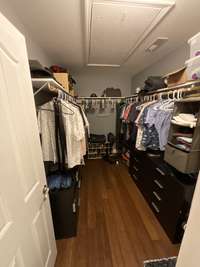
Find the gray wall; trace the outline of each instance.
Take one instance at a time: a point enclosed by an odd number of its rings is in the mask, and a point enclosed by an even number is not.
[[[147,68],[132,78],[131,93],[134,94],[137,87],[142,87],[144,86],[144,82],[148,76],[152,76],[163,75],[171,72],[181,67],[183,67],[186,60],[189,59],[189,48],[188,44],[184,44],[184,45],[177,49],[156,63]]]
[[[100,68],[85,68],[77,74],[73,74],[76,79],[77,83],[76,87],[78,95],[81,96],[88,96],[92,94],[92,93],[96,93],[99,96],[101,96],[104,89],[108,87],[120,88],[122,92],[122,95],[125,96],[130,94],[131,86],[131,75],[129,74],[120,72],[120,70],[116,68],[102,68],[98,67]]]
[[[0,0],[0,11],[16,28],[25,36],[26,40],[27,50],[29,59],[37,59],[43,64],[46,66],[50,66],[53,62],[50,61],[50,59],[43,49],[33,40],[32,36],[30,36],[28,29],[27,30],[21,22],[19,17],[14,13],[13,9],[9,7],[9,1],[5,0]]]
[[[120,88],[123,96],[130,95],[131,87],[131,75],[126,73],[121,73],[119,69],[102,68],[94,69],[83,69],[80,73],[73,75],[77,82],[76,88],[79,96],[89,96],[93,93],[97,93],[97,96],[101,96],[104,89],[108,87]],[[108,104],[108,108],[102,113],[99,109],[94,113],[88,113],[87,116],[89,120],[90,124],[91,132],[97,134],[106,134],[110,132],[115,133],[115,129],[116,115],[115,111],[111,110]]]

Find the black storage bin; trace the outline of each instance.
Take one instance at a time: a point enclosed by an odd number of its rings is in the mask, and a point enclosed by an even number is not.
[[[176,102],[174,107],[173,116],[176,116],[181,113],[196,114],[197,120],[196,127],[192,128],[185,126],[178,125],[171,123],[168,139],[168,143],[166,147],[164,156],[164,160],[179,171],[186,174],[198,172],[200,168],[200,97],[187,98]],[[189,151],[185,151],[177,147],[176,132],[185,134],[189,134],[192,136],[192,140],[191,147]]]
[[[55,190],[51,190],[49,195],[50,197],[50,201],[52,213],[54,228],[56,239],[61,239],[76,236],[77,232],[78,213],[78,209],[79,197],[77,193],[78,191],[77,184],[75,181],[72,186],[70,188],[66,189]]]

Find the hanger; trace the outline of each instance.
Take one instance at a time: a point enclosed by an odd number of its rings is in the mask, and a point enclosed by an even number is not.
[[[173,98],[170,98],[170,93],[174,93],[171,91],[170,90],[167,94],[168,100],[173,100]]]
[[[183,98],[183,89],[179,89],[181,90],[178,90],[178,98],[179,100]]]
[[[179,100],[179,94],[177,90],[176,89],[173,93],[173,100]]]

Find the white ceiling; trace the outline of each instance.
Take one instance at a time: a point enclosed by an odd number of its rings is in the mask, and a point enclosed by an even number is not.
[[[154,3],[150,4],[149,1],[146,3],[132,0],[132,2],[114,2],[111,0],[104,1],[100,0],[91,0],[91,16],[87,17],[89,31],[88,35],[89,37],[88,44],[88,63],[94,65],[112,65],[119,66],[123,65],[136,50],[139,45],[149,33],[158,23],[171,7],[171,5],[159,5]]]
[[[200,31],[200,0],[176,0],[176,5],[172,9],[148,35],[137,48],[134,53],[130,53],[141,36],[159,13],[160,9],[156,7],[146,10],[146,15],[140,18],[144,8],[140,7],[134,8],[132,4],[133,0],[121,0],[121,5],[101,5],[96,3],[93,7],[92,12],[90,37],[86,29],[87,26],[85,18],[90,16],[90,8],[85,14],[85,3],[91,0],[59,0],[55,1],[43,0],[28,1],[26,0],[11,0],[9,5],[17,15],[32,37],[46,52],[54,63],[65,65],[75,71],[80,70],[89,63],[96,64],[121,64],[120,70],[124,72],[128,72],[134,75],[160,59],[184,43],[190,37]],[[144,52],[145,50],[157,37],[168,37],[169,41],[153,53]],[[153,0],[154,4],[162,1]],[[104,4],[111,1],[102,0]],[[162,0],[163,3],[174,2]],[[138,3],[145,2],[141,0],[137,0]],[[153,2],[150,0],[146,0],[146,2]],[[128,7],[126,2],[129,2]],[[91,42],[87,43],[88,39]]]
[[[90,36],[90,41],[89,64],[108,64],[121,65],[127,57],[129,52],[136,43],[140,37],[141,33],[143,33],[146,29],[160,12],[160,8],[147,8],[143,6],[131,6],[125,5],[123,6],[119,4],[117,5],[108,4],[94,3],[92,9],[91,29]]]

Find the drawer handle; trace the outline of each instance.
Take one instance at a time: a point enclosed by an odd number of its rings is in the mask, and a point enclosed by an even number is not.
[[[138,179],[133,173],[133,177],[137,182]]]
[[[73,213],[76,213],[76,203],[74,202],[72,206]]]
[[[133,166],[134,170],[138,172],[139,169],[135,166]]]
[[[134,158],[134,159],[138,164],[139,160],[135,157]]]
[[[81,187],[81,180],[79,180],[78,185],[79,190]]]
[[[162,200],[158,194],[158,192],[157,194],[154,190],[153,192],[153,194],[157,199],[157,200],[161,201]]]
[[[77,183],[79,180],[79,172],[77,170],[75,174],[76,180]]]
[[[156,212],[159,213],[161,211],[159,209],[154,202],[151,202],[152,205]]]
[[[163,185],[161,185],[159,181],[155,179],[154,182],[160,189],[163,189],[164,188]]]
[[[165,173],[163,171],[158,168],[155,169],[162,175],[165,176]]]

